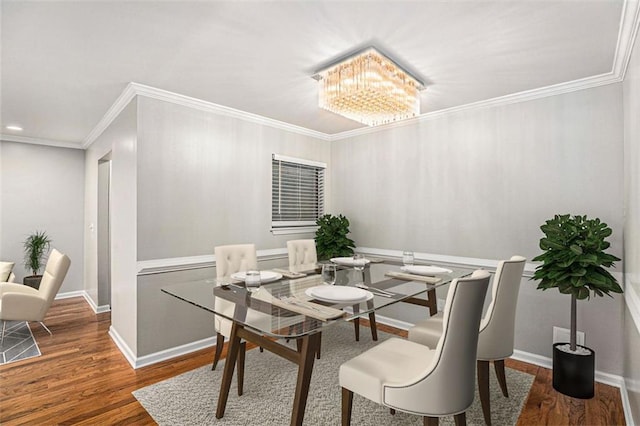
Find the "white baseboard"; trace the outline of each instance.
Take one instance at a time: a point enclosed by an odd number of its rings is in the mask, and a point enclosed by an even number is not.
[[[134,369],[136,368],[136,358],[133,352],[126,343],[117,332],[113,326],[110,326],[108,333],[125,358]]]
[[[110,305],[103,305],[101,306],[97,305],[89,295],[89,294],[85,292],[84,295],[85,300],[86,300],[91,307],[93,311],[97,314],[106,312],[110,312]]]
[[[95,313],[97,314],[110,311],[110,305],[104,305],[98,306],[89,295],[85,290],[81,290],[79,291],[75,291],[62,293],[58,293],[55,298],[55,300],[59,300],[76,297],[83,297]]]
[[[634,421],[633,414],[631,408],[627,386],[624,380],[620,387],[621,396],[623,408],[625,419],[626,425],[634,425],[639,423]]]
[[[191,353],[203,349],[213,347],[215,344],[215,337],[210,337],[198,341],[171,348],[147,355],[136,358],[134,368],[139,368]]]
[[[109,327],[109,335],[121,351],[133,369],[137,369],[184,355],[203,349],[211,347],[215,345],[215,338],[211,337],[157,352],[139,357],[137,357],[113,327]]]
[[[85,297],[86,292],[84,290],[80,290],[78,291],[74,291],[62,293],[58,293],[55,298],[55,300],[59,300],[64,299],[76,297]]]

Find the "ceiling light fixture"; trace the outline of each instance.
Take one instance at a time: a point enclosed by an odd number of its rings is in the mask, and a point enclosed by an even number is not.
[[[18,131],[22,131],[23,129],[22,127],[14,125],[9,125],[5,127],[7,130]]]
[[[319,83],[319,107],[370,126],[375,126],[413,117],[420,115],[420,106],[419,91],[424,89],[424,84],[395,62],[371,46],[322,69],[313,76]]]

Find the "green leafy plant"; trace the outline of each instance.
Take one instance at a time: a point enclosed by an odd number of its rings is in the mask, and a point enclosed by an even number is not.
[[[51,240],[44,231],[36,231],[36,232],[28,236],[24,243],[24,251],[25,255],[24,260],[24,264],[27,269],[32,271],[33,275],[38,275],[39,271],[43,267],[44,257],[49,251]]]
[[[537,288],[544,290],[557,287],[562,294],[571,294],[571,322],[570,347],[571,351],[576,351],[576,301],[590,298],[592,293],[596,296],[611,296],[610,293],[620,293],[624,292],[617,281],[605,268],[612,267],[619,258],[604,251],[611,246],[606,240],[612,233],[611,228],[599,219],[587,219],[587,216],[574,216],[567,215],[555,215],[553,219],[547,220],[540,228],[545,235],[540,241],[539,245],[543,252],[532,260],[544,262],[537,267],[532,279],[540,281]]]
[[[349,256],[353,254],[353,248],[355,248],[355,242],[346,236],[350,233],[349,228],[350,223],[346,217],[342,215],[336,216],[326,214],[317,219],[316,223],[319,227],[316,232],[316,247],[319,260],[326,260],[335,257]]]

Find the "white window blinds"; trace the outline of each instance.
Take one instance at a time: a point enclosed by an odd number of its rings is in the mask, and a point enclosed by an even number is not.
[[[322,163],[282,156],[274,154],[272,158],[272,228],[306,227],[315,225],[316,219],[324,214],[324,180],[326,164]]]

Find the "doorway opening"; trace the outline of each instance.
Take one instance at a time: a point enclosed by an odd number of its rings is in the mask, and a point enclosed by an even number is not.
[[[97,303],[99,311],[106,311],[110,310],[111,298],[111,233],[110,212],[111,166],[112,164],[110,152],[98,161],[98,189],[97,193],[98,197],[97,208],[97,253],[98,257],[97,268],[97,282],[98,286]]]

